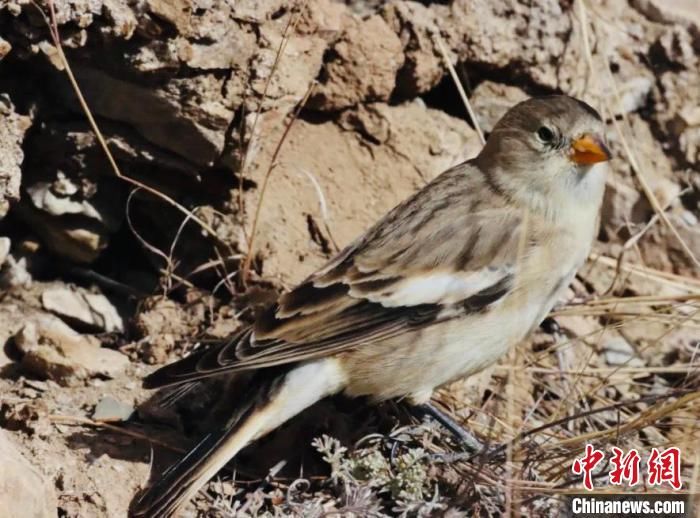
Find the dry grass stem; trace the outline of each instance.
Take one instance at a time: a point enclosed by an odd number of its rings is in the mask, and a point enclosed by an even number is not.
[[[301,101],[298,104],[290,119],[286,125],[281,136],[276,145],[273,152],[261,186],[257,205],[252,223],[248,244],[248,249],[241,270],[241,282],[246,282],[252,259],[254,256],[254,247],[257,227],[267,187],[272,173],[278,164],[277,160],[282,147],[300,113],[314,90],[316,83],[312,82]]]
[[[472,122],[482,145],[486,142],[484,134],[481,128],[476,115],[472,107],[464,88],[450,59],[449,52],[439,31],[433,33],[436,40],[446,66]]]

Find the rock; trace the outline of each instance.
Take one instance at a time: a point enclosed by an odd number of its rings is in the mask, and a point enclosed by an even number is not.
[[[207,334],[212,337],[222,339],[226,339],[232,335],[236,330],[240,328],[241,324],[234,310],[232,310],[231,306],[223,305],[217,312],[216,316],[210,326],[207,330]]]
[[[327,42],[334,42],[342,32],[344,18],[348,15],[348,10],[346,4],[330,0],[315,0],[314,2],[310,2],[305,5],[306,11],[297,25],[297,31],[302,34],[315,34]]]
[[[685,159],[692,164],[700,164],[700,124],[696,127],[687,129],[681,133],[679,140],[679,146],[684,155]]]
[[[234,69],[245,73],[249,62],[256,51],[257,40],[255,34],[246,26],[230,23],[226,32],[219,38],[211,42],[202,43],[182,41],[180,50],[189,67],[203,70]]]
[[[394,107],[379,103],[358,107],[355,118],[357,122],[354,128],[378,143],[386,144],[392,150],[405,150],[411,158],[411,163],[424,179],[428,180],[455,164],[476,156],[481,148],[481,144],[474,130],[470,128],[459,135],[461,124],[457,124],[455,120],[438,111],[427,109],[421,99]],[[424,153],[412,152],[412,142],[422,140],[422,145],[428,152],[428,158]],[[344,122],[353,119],[351,110],[345,112],[338,123],[347,128]],[[424,130],[424,124],[438,124],[442,131],[429,132]]]
[[[638,356],[634,348],[623,338],[619,336],[614,336],[603,339],[602,350],[607,364],[613,366],[636,367],[643,367],[645,364]]]
[[[144,360],[151,363],[162,363],[166,361],[178,342],[189,336],[196,334],[196,324],[193,320],[192,315],[186,311],[183,307],[171,299],[160,297],[154,297],[142,303],[142,311],[136,316],[135,327],[142,339],[139,343],[139,351]]]
[[[686,161],[691,164],[700,164],[700,105],[693,105],[691,100],[680,109],[680,110],[669,122],[668,127],[674,136],[680,150]],[[700,80],[700,73],[697,78]]]
[[[42,211],[36,209],[28,203],[22,203],[17,206],[17,212],[23,220],[32,227],[41,239],[52,252],[79,263],[90,263],[97,259],[108,243],[108,235],[103,226],[98,223],[87,220],[76,220],[61,218],[56,218]]]
[[[700,106],[687,105],[682,108],[679,113],[678,116],[682,123],[685,127],[692,126],[700,126]]]
[[[319,75],[323,64],[324,53],[327,48],[327,41],[318,35],[290,35],[284,49],[277,62],[277,66],[273,69],[277,56],[278,50],[283,43],[283,33],[280,28],[266,24],[260,28],[263,45],[258,44],[258,49],[249,67],[244,69],[251,74],[249,89],[253,92],[246,101],[246,108],[252,116],[260,104],[265,111],[273,108],[289,111],[304,97],[312,84]],[[244,102],[247,85],[234,86],[240,80],[233,74],[227,85],[229,99],[233,98],[234,103]]]
[[[668,24],[677,23],[683,25],[693,24],[700,29],[700,11],[696,0],[675,0],[670,2],[663,0],[631,0],[630,4],[652,21]]]
[[[286,283],[296,283],[327,261],[327,256],[310,238],[307,214],[322,222],[318,192],[305,172],[316,177],[323,195],[328,202],[329,227],[336,242],[342,247],[368,228],[387,211],[446,169],[471,157],[481,148],[474,130],[464,121],[435,109],[427,108],[421,99],[396,106],[377,102],[344,112],[337,122],[332,120],[320,123],[297,120],[279,156],[274,181],[269,183],[258,226],[258,248],[264,260],[264,273],[267,278],[280,278]],[[267,136],[251,168],[249,178],[259,184],[266,173],[266,168],[277,138],[284,127],[285,112],[265,112],[259,123],[260,132]],[[247,206],[257,206],[258,192],[245,192]]]
[[[17,392],[19,396],[3,403],[1,416],[3,429],[14,431],[18,431],[28,435],[45,438],[51,436],[55,431],[49,419],[50,410],[45,400],[41,398],[36,390],[25,386]]]
[[[592,343],[596,343],[600,336],[601,332],[600,324],[597,319],[593,317],[574,315],[563,315],[555,318],[560,327],[565,330],[584,341]]]
[[[633,209],[638,203],[643,194],[635,187],[631,178],[614,172],[609,176],[604,195],[601,212],[601,224],[607,235],[608,239],[613,239],[617,238],[625,240],[630,237],[630,231],[627,226],[631,221]]]
[[[193,4],[192,0],[146,0],[145,4],[147,9],[158,18],[162,19],[175,26],[178,31],[182,33],[187,33],[189,29],[191,16],[192,16]]]
[[[224,143],[225,133],[233,117],[233,112],[226,106],[222,93],[225,80],[213,74],[202,74],[189,78],[173,78],[159,87],[139,85],[110,75],[100,70],[87,67],[76,67],[77,78],[92,110],[101,116],[129,124],[148,140],[157,145],[202,166],[211,165],[221,153]],[[66,98],[70,101],[72,93],[66,92]]]
[[[78,262],[87,263],[94,261],[108,244],[112,236],[123,225],[128,187],[127,183],[115,178],[100,146],[87,124],[53,122],[42,125],[27,141],[28,149],[41,151],[29,153],[26,160],[24,183],[27,194],[17,206],[17,215],[25,221],[54,253]],[[192,188],[201,184],[201,171],[198,166],[175,154],[157,147],[124,126],[102,123],[102,130],[108,145],[124,174],[135,177],[147,170],[152,173],[149,185],[172,196],[179,192],[190,192]]]
[[[481,65],[488,68],[509,69],[508,73],[521,72],[527,75],[534,83],[551,88],[561,88],[560,67],[567,51],[568,35],[572,34],[573,6],[569,3],[563,3],[556,0],[546,0],[534,3],[522,1],[454,0],[448,6],[432,4],[438,18],[437,22],[449,48],[456,54],[457,60]]]
[[[348,7],[351,12],[360,17],[366,17],[376,13],[380,10],[383,5],[387,3],[386,0],[344,0],[344,2]]]
[[[0,288],[6,289],[18,287],[27,287],[31,285],[32,281],[32,277],[27,268],[27,258],[23,257],[17,259],[11,254],[6,255],[4,264],[0,266]]]
[[[435,42],[435,35],[438,30],[435,20],[435,15],[434,11],[420,3],[411,1],[389,3],[381,10],[381,15],[390,27],[398,36],[402,44],[405,57],[404,64],[398,73],[396,84],[398,92],[402,95],[410,98],[426,92],[438,84],[445,72],[445,67],[443,58],[439,48]]]
[[[381,17],[374,15],[361,21],[355,17],[347,17],[345,29],[339,39],[333,46],[323,72],[321,81],[308,103],[311,107],[323,110],[337,110],[353,106],[363,101],[387,101],[396,84],[396,76],[404,63],[403,47],[398,37]]]
[[[15,112],[14,107],[7,95],[3,94],[0,97],[0,219],[6,215],[9,209],[10,201],[18,200],[21,180],[21,166],[24,156],[21,146],[25,133],[32,123],[29,117],[19,115]]]
[[[653,79],[645,76],[639,76],[628,79],[619,85],[620,102],[613,105],[618,113],[629,113],[634,112],[645,106],[653,86]]]
[[[27,149],[41,151],[28,153],[25,169],[28,173],[23,180],[26,193],[21,203],[17,205],[17,215],[24,220],[53,252],[78,262],[90,262],[97,258],[109,241],[110,236],[121,227],[124,216],[124,203],[127,193],[127,185],[115,178],[111,169],[93,135],[84,124],[53,123],[42,125],[27,141]],[[141,158],[134,149],[140,143],[134,140],[131,148],[122,145],[123,139],[118,135],[113,137],[107,132],[107,141],[125,173],[131,173],[130,167]],[[152,153],[150,161],[142,160],[140,165],[147,167],[159,163],[160,155]],[[141,154],[147,154],[151,149],[140,149]]]
[[[24,457],[10,440],[7,433],[0,429],[0,456],[3,468],[0,472],[0,516],[8,518],[55,518],[57,514],[57,500],[53,489],[48,482]]]
[[[6,347],[9,341],[22,327],[28,316],[32,311],[23,304],[19,303],[15,304],[6,302],[0,305],[0,321],[3,325],[0,325],[0,367],[13,363],[11,347]]]
[[[3,265],[9,254],[11,246],[11,240],[6,237],[0,237],[0,271]]]
[[[527,94],[519,88],[501,84],[490,81],[484,81],[475,88],[470,99],[472,106],[482,130],[487,133],[491,132],[496,123],[505,113],[509,109],[514,105],[529,98]]]
[[[629,118],[633,132],[634,144],[638,162],[643,169],[648,183],[663,208],[675,200],[680,192],[680,187],[671,163],[663,147],[655,138],[648,123],[636,114],[631,114]],[[649,203],[644,196],[644,202]],[[652,210],[649,205],[648,210]]]
[[[47,213],[52,216],[61,216],[66,214],[79,215],[104,223],[109,223],[114,227],[115,221],[104,221],[110,215],[99,211],[92,201],[81,196],[79,200],[74,197],[79,192],[81,188],[59,171],[55,181],[51,183],[47,182],[37,182],[27,187],[27,192],[31,201],[35,208]]]
[[[700,89],[696,87],[700,82],[700,66],[693,69],[681,70],[676,73],[666,72],[660,76],[655,94],[655,110],[654,115],[659,125],[668,135],[667,140],[671,150],[676,150],[692,165],[700,165],[700,122],[697,109],[700,105]]]
[[[652,216],[654,211],[643,191],[628,160],[613,160],[611,164],[613,169],[609,177],[603,203],[602,223],[611,238],[617,235],[626,240],[637,228],[631,228],[620,234],[621,229],[625,229],[630,225],[644,225]],[[634,153],[648,184],[662,207],[677,201],[680,188],[671,163],[663,147],[654,137],[648,123],[635,113],[628,115],[633,134],[626,137],[633,142]],[[609,131],[609,138],[612,148],[620,150],[622,146],[616,133]]]
[[[11,244],[9,238],[0,238],[0,290],[18,287],[27,287],[31,286],[33,276],[29,273],[30,269],[38,268],[42,260],[36,253],[38,249],[32,249],[30,246],[31,240],[25,239],[21,239]]]
[[[233,15],[237,18],[243,19],[257,23],[262,23],[267,19],[275,12],[281,9],[286,3],[282,0],[238,0],[232,3]]]
[[[127,40],[131,38],[138,24],[134,11],[130,9],[127,3],[120,0],[103,0],[103,11],[110,24],[114,27],[114,32],[116,36]]]
[[[681,27],[675,26],[665,31],[652,46],[650,50],[651,57],[654,62],[661,64],[681,67],[691,70],[696,68],[698,63],[698,58],[695,51],[693,39],[687,30]]]
[[[92,417],[95,421],[108,422],[116,422],[128,420],[135,410],[133,405],[118,401],[108,395],[107,397],[102,398],[96,406]]]
[[[79,334],[56,317],[46,314],[38,314],[33,316],[15,336],[15,344],[22,355],[21,368],[40,377],[50,379],[62,385],[71,385],[94,376],[114,377],[124,371],[129,364],[128,358],[120,352],[99,347],[99,342],[95,337]]]
[[[103,2],[99,1],[85,2],[56,3],[55,7],[55,12],[56,20],[59,25],[65,24],[71,22],[82,28],[89,26],[100,13]]]
[[[690,258],[678,240],[663,223],[659,222],[649,231],[648,238],[640,241],[639,245],[646,265],[663,270],[695,278],[700,277],[700,270]],[[669,220],[688,247],[692,251],[696,258],[700,258],[700,225],[684,215],[685,211],[681,209],[679,214],[675,211],[668,215]]]
[[[11,44],[1,37],[0,38],[0,60],[7,56],[12,49],[12,48]]]
[[[41,296],[41,301],[44,309],[51,311],[70,323],[75,322],[92,329],[105,332],[124,332],[124,325],[122,319],[116,309],[103,294],[91,293],[79,288],[70,289],[66,288],[52,288],[44,291]]]

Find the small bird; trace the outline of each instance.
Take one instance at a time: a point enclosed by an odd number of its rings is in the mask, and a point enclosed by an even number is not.
[[[198,349],[186,357],[152,373],[143,381],[146,388],[194,384],[207,377],[249,371],[247,393],[231,403],[231,418],[220,428],[209,433],[135,502],[133,516],[170,517],[246,445],[263,436],[314,403],[330,395],[367,396],[376,401],[402,397],[416,405],[427,405],[435,388],[474,374],[497,361],[543,321],[586,259],[597,231],[605,181],[606,162],[611,156],[604,139],[604,123],[594,108],[572,97],[559,95],[529,99],[511,108],[495,126],[479,156],[443,172],[421,190],[389,212],[381,220],[295,288],[283,295],[252,324],[223,342]]]

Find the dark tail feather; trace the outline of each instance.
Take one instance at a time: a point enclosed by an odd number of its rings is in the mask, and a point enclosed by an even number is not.
[[[152,389],[194,381],[198,376],[194,375],[197,373],[197,364],[205,352],[206,347],[202,347],[201,350],[197,349],[187,356],[172,363],[166,365],[158,369],[144,378],[142,382],[142,386],[147,389]],[[187,372],[190,375],[180,377],[179,374]],[[200,378],[206,376],[199,376]]]
[[[163,473],[158,481],[141,494],[131,507],[130,517],[166,518],[173,516],[181,506],[191,499],[202,486],[211,478],[260,432],[265,423],[255,417],[265,410],[266,405],[275,394],[276,388],[283,377],[270,377],[252,382],[251,387],[241,399],[243,403],[225,425],[215,431],[208,434],[191,450],[181,459]]]
[[[182,459],[166,471],[158,482],[146,490],[132,507],[131,516],[136,517],[163,518],[172,516],[200,487],[201,478],[200,474],[208,464],[207,460],[234,430],[220,430],[209,434]]]
[[[131,517],[169,518],[246,445],[269,432],[317,401],[342,389],[345,385],[345,374],[337,360],[330,358],[294,366],[285,366],[259,371],[250,382],[249,389],[241,399],[241,405],[225,426],[207,436],[181,460],[163,474],[162,479],[145,491],[132,507]]]
[[[197,387],[200,382],[189,382],[176,386],[161,396],[157,401],[158,405],[164,408],[169,408]]]

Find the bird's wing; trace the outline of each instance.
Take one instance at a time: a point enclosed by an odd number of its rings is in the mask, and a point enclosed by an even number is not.
[[[482,175],[467,163],[443,173],[425,188],[390,212],[363,236],[350,245],[326,265],[291,291],[281,295],[276,303],[258,318],[254,325],[239,332],[225,342],[196,351],[186,358],[160,369],[144,381],[147,388],[191,381],[215,374],[267,367],[312,359],[373,343],[464,314],[483,310],[503,298],[511,289],[518,257],[522,217],[493,192],[491,199],[475,199],[474,192],[485,193],[474,185]]]

